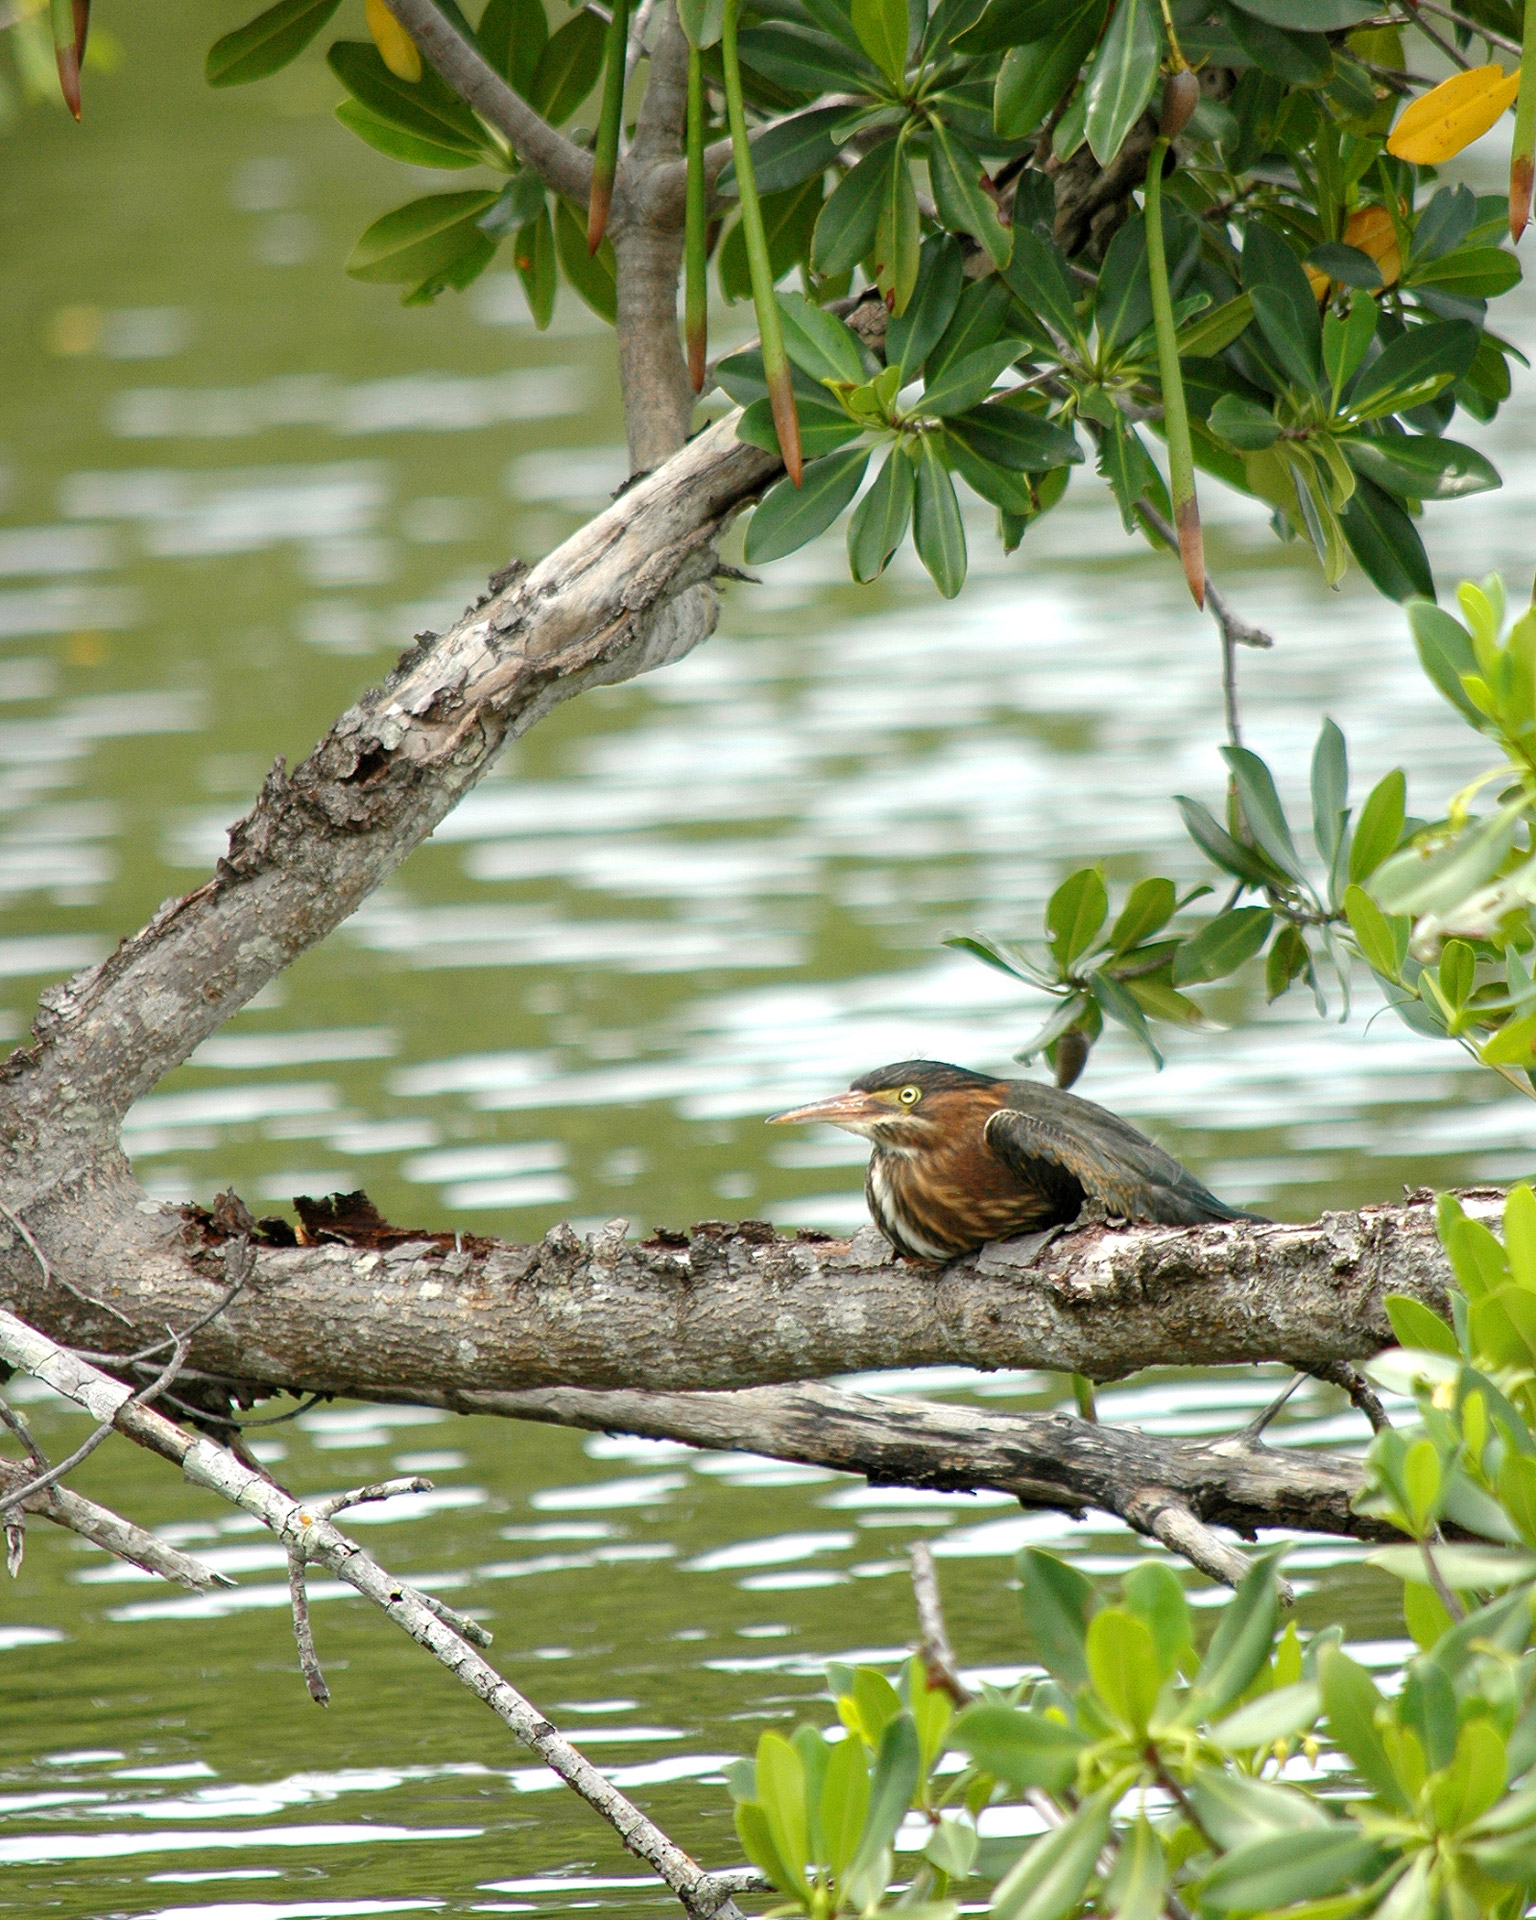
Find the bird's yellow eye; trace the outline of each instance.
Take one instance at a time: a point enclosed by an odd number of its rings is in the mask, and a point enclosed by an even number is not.
[[[898,1097],[903,1106],[911,1107],[917,1103],[921,1096],[921,1089],[914,1085],[908,1085],[901,1088]]]

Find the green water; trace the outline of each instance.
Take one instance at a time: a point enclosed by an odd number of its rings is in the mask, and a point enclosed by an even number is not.
[[[873,591],[851,589],[835,539],[732,591],[720,635],[678,669],[567,706],[530,736],[384,891],[137,1109],[126,1139],[152,1194],[203,1199],[232,1184],[261,1212],[298,1193],[364,1186],[395,1219],[531,1238],[559,1218],[675,1223],[742,1214],[841,1229],[863,1217],[855,1142],[765,1134],[761,1117],[882,1061],[921,1054],[1001,1065],[1039,1017],[1003,980],[937,947],[950,930],[1028,931],[1063,873],[1103,853],[1115,881],[1157,868],[1201,877],[1166,795],[1221,790],[1216,647],[1170,565],[1125,542],[1107,499],[1082,475],[1034,548],[1004,562],[976,518],[971,589],[949,607],[908,567]],[[333,122],[336,88],[316,54],[265,88],[211,95],[200,81],[204,44],[242,12],[120,0],[107,21],[128,53],[119,73],[89,76],[85,126],[35,110],[0,143],[0,1016],[20,1036],[37,991],[199,880],[275,755],[296,759],[417,629],[449,619],[497,564],[545,552],[601,503],[624,469],[608,336],[578,307],[536,336],[506,275],[421,312],[338,272],[355,233],[392,203],[461,181],[401,174]],[[334,1702],[319,1713],[299,1681],[271,1548],[155,1463],[114,1442],[78,1484],[235,1572],[240,1594],[219,1609],[113,1572],[70,1538],[33,1526],[22,1576],[0,1596],[0,1903],[18,1914],[236,1916],[669,1907],[592,1818],[552,1790],[491,1718],[355,1600],[317,1592],[314,1620]],[[932,1540],[964,1662],[998,1670],[1018,1662],[1009,1557],[1025,1539],[1053,1543],[1108,1573],[1142,1552],[1122,1531],[957,1497],[917,1498],[810,1471],[507,1425],[330,1408],[267,1436],[273,1468],[302,1494],[423,1470],[436,1502],[357,1525],[370,1550],[487,1618],[503,1668],[685,1843],[716,1865],[738,1858],[718,1764],[818,1694],[820,1661],[858,1651],[893,1660],[912,1634],[905,1543]],[[1531,1166],[1529,1109],[1385,1018],[1327,1027],[1294,995],[1267,1012],[1240,990],[1211,1001],[1234,1031],[1178,1037],[1161,1077],[1112,1036],[1095,1056],[1085,1090],[1144,1122],[1232,1199],[1295,1218],[1428,1182],[1515,1177]],[[1424,812],[1477,767],[1416,673],[1398,612],[1350,582],[1334,597],[1243,502],[1207,500],[1213,568],[1279,644],[1242,662],[1248,736],[1298,795],[1321,714],[1346,727],[1359,790],[1402,759]],[[1480,432],[1507,488],[1429,519],[1438,570],[1529,572],[1530,400]],[[1311,1541],[1293,1556],[1304,1623],[1342,1615],[1367,1654],[1389,1662],[1400,1626],[1387,1588],[1344,1546]],[[1274,1388],[1242,1372],[1136,1382],[1106,1397],[1107,1416],[1207,1434],[1241,1422]],[[1323,1391],[1293,1403],[1289,1439],[1359,1443],[1361,1424]],[[885,1381],[1023,1407],[1054,1401],[1049,1379]],[[46,1400],[29,1406],[45,1445],[67,1451],[81,1421]],[[1536,333],[1521,295],[1505,331]]]

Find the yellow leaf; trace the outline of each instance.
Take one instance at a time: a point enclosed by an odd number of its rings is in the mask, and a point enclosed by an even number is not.
[[[1519,89],[1519,72],[1506,76],[1500,66],[1491,64],[1454,75],[1404,108],[1387,142],[1388,151],[1396,157],[1417,164],[1437,165],[1453,156],[1486,133],[1515,100]]]
[[[421,56],[414,42],[382,0],[365,0],[365,18],[370,33],[387,67],[396,77],[413,84],[421,80],[422,70]]]
[[[1327,298],[1332,284],[1327,274],[1310,265],[1305,265],[1304,270],[1315,299],[1320,303]]]
[[[1379,204],[1359,208],[1350,217],[1343,236],[1345,243],[1367,254],[1378,265],[1385,286],[1394,284],[1400,276],[1401,258],[1396,234],[1389,211]]]

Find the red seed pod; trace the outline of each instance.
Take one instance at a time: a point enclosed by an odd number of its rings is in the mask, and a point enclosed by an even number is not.
[[[1176,138],[1187,126],[1199,101],[1201,88],[1194,72],[1186,68],[1170,75],[1165,82],[1162,110],[1159,126],[1159,135],[1168,139]]]

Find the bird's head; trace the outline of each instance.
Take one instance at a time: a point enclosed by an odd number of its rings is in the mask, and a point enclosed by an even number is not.
[[[878,1146],[897,1152],[917,1152],[940,1145],[968,1118],[991,1111],[997,1104],[995,1079],[941,1062],[905,1061],[877,1069],[856,1079],[848,1091],[770,1117],[769,1124],[825,1122],[868,1138]]]

